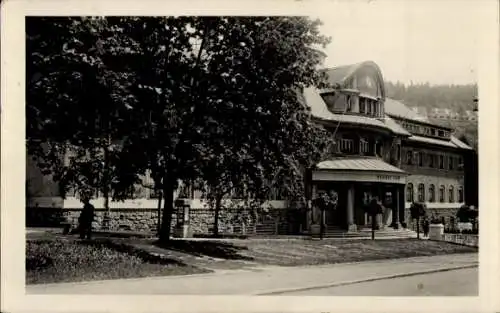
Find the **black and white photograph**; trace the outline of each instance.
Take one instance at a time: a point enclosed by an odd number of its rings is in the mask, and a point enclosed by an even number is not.
[[[18,94],[19,99],[2,106],[2,213],[16,211],[17,221],[3,215],[1,225],[17,223],[21,231],[2,231],[2,243],[24,255],[22,291],[26,297],[120,296],[131,301],[131,296],[258,296],[252,299],[274,299],[283,303],[308,296],[350,297],[351,305],[358,297],[411,298],[478,299],[480,287],[480,281],[479,233],[489,238],[490,245],[481,247],[481,255],[498,242],[496,233],[485,233],[491,209],[497,212],[498,156],[496,126],[479,126],[480,122],[496,124],[497,104],[484,95],[481,75],[482,20],[490,1],[400,1],[383,0],[323,2],[290,1],[298,10],[257,10],[207,10],[195,15],[192,8],[171,13],[158,2],[142,2],[148,13],[114,10],[91,11],[42,11],[22,13],[14,48],[7,29],[2,34],[2,49],[17,49],[18,58],[24,60],[17,76],[2,68],[2,98]],[[7,4],[2,9],[3,22],[11,22]],[[2,249],[2,273],[4,268],[7,251]],[[491,163],[480,165],[483,152]],[[494,256],[487,267],[499,267]],[[337,309],[331,297],[329,312]],[[34,310],[53,311],[49,305]],[[9,61],[2,50],[2,65]],[[15,76],[24,80],[15,87]],[[244,310],[253,310],[249,299]],[[9,149],[14,142],[21,148]]]

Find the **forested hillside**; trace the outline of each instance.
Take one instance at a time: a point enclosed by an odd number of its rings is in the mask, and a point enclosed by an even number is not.
[[[388,97],[392,98],[396,100],[401,100],[410,106],[418,106],[425,107],[428,109],[439,107],[440,108],[448,108],[456,112],[461,113],[466,110],[472,110],[474,107],[473,99],[477,94],[477,84],[461,85],[442,85],[418,84],[406,85],[399,82],[398,83],[386,82],[386,90]]]
[[[387,82],[386,87],[387,97],[402,101],[407,105],[411,107],[425,107],[429,113],[432,108],[447,108],[462,115],[468,110],[473,111],[475,107],[474,99],[477,95],[477,84],[459,85],[430,85],[429,83],[423,84],[412,84],[408,85],[398,82],[397,83]],[[477,149],[477,140],[478,136],[477,129],[477,121],[434,119],[430,120],[441,125],[451,127],[456,130],[455,136],[460,137],[465,136],[467,142],[472,146]]]

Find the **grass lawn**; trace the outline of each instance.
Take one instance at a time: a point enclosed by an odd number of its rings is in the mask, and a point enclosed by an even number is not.
[[[290,241],[279,244],[267,242],[257,242],[253,243],[248,246],[248,256],[253,256],[254,260],[260,263],[287,266],[293,266],[364,261],[413,257],[418,256],[427,256],[458,253],[466,253],[477,252],[479,249],[449,243],[425,240],[410,239],[378,240],[335,240],[309,241],[305,244],[298,241]]]
[[[160,245],[151,241],[147,244],[141,244],[142,249],[164,254],[168,256],[177,253],[199,257],[217,258],[216,263],[221,263],[220,259],[230,261],[246,261],[245,267],[248,266],[248,262],[265,265],[296,266],[339,263],[401,258],[461,253],[472,253],[477,252],[478,248],[463,246],[445,242],[412,239],[356,240],[330,240],[260,240],[204,241],[175,240],[167,245]]]
[[[206,273],[214,270],[247,268],[262,265],[297,266],[340,263],[460,253],[477,253],[477,248],[435,241],[411,239],[355,240],[261,240],[173,240],[166,244],[160,244],[150,239],[128,238],[97,238],[91,241],[81,241],[72,236],[44,235],[40,234],[29,238],[26,243],[26,284],[88,281],[95,280]]]
[[[207,272],[207,270],[198,268],[181,263],[177,261],[164,258],[156,258],[122,246],[110,244],[109,241],[83,241],[72,239],[54,238],[56,239],[30,240],[26,242],[26,284],[86,281],[153,276],[181,275]]]

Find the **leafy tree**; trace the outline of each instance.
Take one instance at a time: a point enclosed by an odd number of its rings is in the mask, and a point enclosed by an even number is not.
[[[164,73],[141,75],[139,80],[151,80],[158,85],[148,90],[159,88],[164,99],[157,108],[162,110],[151,115],[156,119],[165,119],[164,111],[168,111],[167,120],[149,122],[140,111],[136,116],[143,118],[143,125],[155,125],[159,127],[157,135],[151,135],[149,127],[137,128],[129,139],[135,145],[145,145],[144,137],[162,143],[152,150],[159,151],[164,159],[163,187],[165,198],[163,226],[161,239],[166,240],[169,234],[172,206],[170,198],[178,180],[190,180],[211,175],[214,168],[212,160],[216,157],[228,156],[231,164],[237,164],[236,169],[250,174],[250,169],[260,169],[252,179],[254,183],[277,168],[288,168],[302,157],[297,143],[303,144],[308,128],[312,127],[307,108],[300,100],[295,91],[307,86],[321,84],[321,75],[315,70],[321,56],[312,46],[326,43],[326,39],[320,36],[317,30],[318,22],[299,17],[255,17],[249,18],[220,17],[216,18],[191,18],[188,27],[176,20],[181,30],[175,43],[199,42],[196,47],[187,45],[183,48],[173,45],[171,57],[165,66],[174,68],[166,74],[170,79],[161,79]],[[213,140],[219,140],[229,144],[223,148],[216,147]],[[252,161],[234,162],[238,158],[247,159]],[[230,152],[233,147],[240,155]],[[153,106],[156,101],[147,101]],[[147,83],[140,81],[142,87]],[[149,148],[156,145],[146,144]]]
[[[45,18],[31,17],[26,19],[27,71],[27,148],[45,174],[52,174],[54,180],[59,181],[63,198],[71,188],[80,195],[95,195],[97,189],[103,193],[105,200],[105,207],[109,208],[110,189],[113,179],[111,159],[117,158],[120,148],[114,141],[126,134],[126,121],[123,117],[134,103],[134,99],[128,96],[131,84],[122,67],[133,51],[123,48],[126,39],[104,18]],[[107,62],[110,58],[115,62]]]
[[[456,215],[460,222],[465,223],[470,222],[474,222],[478,215],[478,211],[474,208],[471,206],[466,205],[462,205],[458,210]]]
[[[261,168],[264,176],[277,168],[288,168],[293,164],[298,169],[309,157],[307,151],[298,148],[308,137],[312,125],[307,108],[297,95],[297,90],[313,85],[320,85],[322,76],[315,70],[322,57],[316,48],[329,41],[318,33],[319,22],[300,17],[200,17],[160,18],[114,17],[93,19],[71,18],[53,26],[44,26],[53,30],[36,35],[36,27],[32,28],[39,42],[47,42],[57,34],[55,42],[47,44],[41,58],[50,75],[42,74],[43,80],[38,89],[28,91],[37,95],[30,102],[33,108],[31,115],[40,127],[33,127],[37,138],[56,138],[55,142],[70,143],[84,148],[107,147],[111,139],[120,138],[122,142],[117,152],[107,158],[110,169],[103,181],[110,181],[116,197],[122,196],[150,170],[156,189],[162,189],[165,200],[160,239],[169,240],[173,208],[173,195],[179,181],[193,180],[212,170],[204,160],[213,159],[215,135],[228,144],[238,141],[238,150],[251,158],[253,168]],[[86,79],[74,78],[72,72],[84,72]],[[50,106],[51,110],[45,113],[37,105]],[[55,127],[62,127],[69,132],[56,133]],[[57,62],[46,62],[53,56],[60,56]],[[71,95],[68,99],[59,97],[58,93]],[[34,48],[39,49],[39,43],[33,43]],[[47,124],[46,114],[52,119]],[[225,148],[221,155],[229,154]],[[101,181],[98,185],[109,186]],[[111,181],[109,173],[115,175]],[[100,126],[95,128],[96,119]]]

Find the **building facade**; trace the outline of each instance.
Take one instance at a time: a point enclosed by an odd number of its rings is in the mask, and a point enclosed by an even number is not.
[[[397,228],[411,224],[408,210],[412,201],[425,202],[432,213],[447,218],[453,217],[457,209],[466,201],[465,197],[464,156],[472,149],[452,135],[453,130],[433,124],[402,103],[386,97],[383,77],[380,69],[374,62],[367,62],[325,70],[333,89],[308,88],[302,91],[301,99],[311,108],[311,119],[327,128],[335,141],[333,153],[309,172],[307,176],[308,200],[313,200],[323,192],[335,192],[338,196],[336,209],[327,211],[323,215],[315,205],[294,204],[283,198],[278,190],[264,206],[268,207],[267,213],[256,216],[249,213],[242,217],[240,208],[222,210],[219,226],[219,233],[276,234],[310,234],[322,220],[328,227],[355,233],[371,225],[370,217],[365,212],[366,206],[374,196],[383,203],[385,211],[377,217],[377,224],[383,228]],[[43,176],[27,157],[27,225],[50,223],[48,215],[54,224],[63,216],[75,224],[81,204],[76,197],[61,198],[56,184],[48,177]],[[123,202],[110,202],[112,227],[119,229],[154,231],[159,219],[155,194],[140,187],[134,197]],[[177,198],[189,198],[189,214],[175,214],[173,225],[190,224],[190,235],[211,233],[213,226],[213,213],[207,206],[200,193],[194,190],[182,189],[177,194]],[[98,196],[94,201],[97,211],[96,228],[102,221],[104,199]]]

